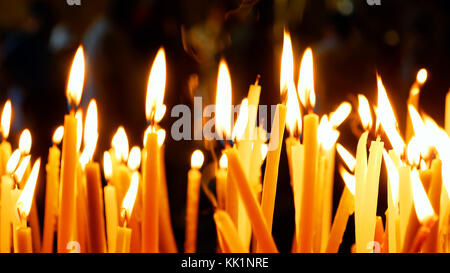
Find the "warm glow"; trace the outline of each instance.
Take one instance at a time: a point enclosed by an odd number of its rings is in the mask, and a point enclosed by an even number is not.
[[[68,100],[69,106],[78,106],[81,100],[84,82],[85,69],[85,65],[83,47],[80,45],[76,53],[71,67],[67,86],[66,95]]]
[[[166,135],[166,131],[163,129],[158,129],[156,133],[157,133],[157,142],[159,147],[161,147],[164,143]]]
[[[125,130],[122,126],[120,126],[117,131],[112,140],[112,147],[114,148],[116,159],[123,162],[127,162],[129,150],[129,144],[127,136]]]
[[[434,211],[428,198],[419,176],[418,170],[413,169],[411,173],[411,180],[413,197],[416,214],[419,220],[422,224],[428,219],[434,215]]]
[[[31,134],[29,130],[28,129],[24,129],[21,134],[19,140],[19,148],[22,154],[29,154],[31,148],[32,142]]]
[[[87,155],[88,161],[92,160],[93,155],[97,144],[98,136],[98,125],[97,110],[97,106],[96,102],[93,98],[89,104],[87,112],[86,117],[84,132],[84,137],[85,147],[82,153]]]
[[[106,151],[104,152],[103,161],[103,165],[104,175],[106,179],[107,180],[109,181],[111,179],[112,175],[112,162],[110,154],[108,151]]]
[[[424,68],[423,68],[419,70],[417,74],[416,81],[420,84],[424,84],[427,79],[427,70]]]
[[[53,143],[56,145],[60,144],[62,140],[64,132],[64,126],[59,126],[55,131],[52,138]]]
[[[123,200],[122,205],[122,211],[121,213],[124,220],[128,220],[131,216],[135,202],[139,186],[139,177],[138,172],[133,172],[129,188]]]
[[[353,172],[355,168],[356,163],[356,159],[355,158],[348,150],[344,148],[341,144],[337,143],[337,144],[336,148],[338,153],[350,171]]]
[[[288,84],[287,91],[287,98],[286,105],[287,109],[286,116],[286,127],[291,137],[292,136],[300,136],[302,129],[302,119],[301,112],[296,90],[293,81]]]
[[[293,52],[291,38],[288,32],[284,31],[283,42],[283,47],[281,60],[280,83],[280,92],[283,97],[289,86],[293,81],[294,73]]]
[[[24,187],[21,194],[18,199],[16,205],[17,208],[21,219],[25,219],[28,215],[30,211],[34,193],[39,172],[40,164],[40,159],[41,158],[37,159],[33,166],[32,170]]]
[[[331,127],[329,123],[328,118],[325,114],[321,119],[318,129],[318,134],[317,132],[318,140],[320,145],[323,149],[328,150],[332,149],[332,148],[336,142],[339,136],[339,131]]]
[[[22,179],[28,167],[31,157],[29,154],[28,156],[24,157],[21,161],[19,165],[16,169],[14,173],[15,178],[16,176],[17,181],[22,181]]]
[[[148,80],[146,102],[146,117],[148,121],[157,123],[161,120],[164,115],[166,107],[163,103],[165,89],[166,77],[166,64],[165,53],[164,48],[161,47],[158,51],[153,63]]]
[[[413,105],[408,105],[408,108],[409,114],[411,118],[412,123],[415,135],[419,137],[423,137],[422,136],[425,132],[425,125],[422,119],[416,109]]]
[[[135,146],[130,150],[130,153],[128,159],[128,163],[127,161],[128,166],[132,171],[136,171],[139,167],[141,162],[141,151],[139,147]]]
[[[248,121],[248,99],[244,98],[242,102],[239,110],[239,114],[233,129],[232,135],[232,139],[235,140],[243,140]]]
[[[191,168],[196,169],[200,169],[202,166],[204,161],[204,157],[203,153],[199,150],[195,150],[192,154],[191,159]]]
[[[16,149],[12,154],[9,159],[6,166],[6,170],[8,174],[12,174],[16,168],[19,163],[21,157],[21,153],[19,149]]]
[[[77,151],[80,151],[81,146],[82,142],[83,132],[83,113],[81,107],[76,113],[75,118],[76,116],[77,124]]]
[[[230,76],[226,62],[222,59],[219,66],[217,85],[216,100],[216,104],[215,123],[216,131],[220,139],[229,139],[231,132],[231,104],[232,100],[231,85],[231,80]]]
[[[372,118],[369,104],[368,100],[364,95],[360,94],[358,94],[358,105],[359,103],[358,111],[363,127],[365,130],[369,130],[372,126]]]
[[[261,157],[262,161],[264,161],[267,155],[268,151],[268,144],[263,143],[262,145],[261,143]]]
[[[339,167],[339,172],[341,176],[344,181],[346,186],[353,195],[355,195],[355,176],[346,171],[344,167],[340,166]]]
[[[381,78],[377,75],[378,97],[378,101],[377,118],[380,122],[392,146],[396,153],[400,155],[403,154],[403,150],[405,145],[397,129],[397,121],[391,105],[387,96],[387,94],[382,82]]]
[[[3,108],[1,119],[1,124],[0,131],[2,135],[3,139],[4,139],[8,138],[10,130],[11,121],[12,111],[11,101],[9,100],[7,100]]]
[[[418,137],[413,136],[408,144],[407,149],[407,159],[410,165],[413,166],[418,166],[420,162],[420,144],[417,138]]]
[[[434,136],[431,132],[433,131],[431,130],[427,130],[427,129],[424,122],[417,111],[415,107],[411,105],[408,105],[408,109],[411,119],[415,135],[416,138],[419,143],[419,147],[421,155],[424,157],[428,157],[432,148],[434,145]]]
[[[329,122],[332,127],[337,127],[344,122],[351,112],[352,108],[351,104],[348,102],[344,102],[339,105],[339,106],[334,112],[330,114],[330,117]]]
[[[227,169],[228,167],[228,162],[226,154],[224,152],[220,158],[219,163],[219,167],[222,169]]]
[[[399,176],[398,171],[394,163],[391,158],[388,154],[384,148],[383,151],[383,157],[387,171],[389,180],[390,182],[390,191],[392,195],[392,199],[395,206],[397,206],[399,198]]]
[[[298,84],[298,92],[302,103],[305,108],[310,108],[308,107],[314,108],[316,100],[314,88],[313,64],[313,56],[311,48],[307,48],[304,53],[302,59],[300,67],[299,77]]]

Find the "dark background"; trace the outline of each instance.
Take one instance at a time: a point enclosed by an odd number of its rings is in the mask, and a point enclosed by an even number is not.
[[[124,125],[132,145],[141,145],[145,125],[145,98],[149,69],[158,48],[162,45],[166,48],[167,68],[167,80],[165,100],[168,110],[161,124],[169,134],[174,119],[169,116],[171,106],[182,103],[192,106],[192,95],[203,96],[203,106],[214,102],[218,61],[223,55],[228,62],[233,84],[233,103],[238,104],[247,93],[249,84],[260,74],[262,89],[260,104],[275,104],[279,102],[279,70],[283,25],[291,31],[295,58],[296,78],[301,55],[307,46],[311,46],[314,52],[315,82],[318,101],[315,111],[321,114],[328,113],[344,100],[354,101],[356,93],[365,93],[371,102],[376,102],[376,70],[381,75],[398,118],[400,129],[404,130],[408,91],[419,69],[425,67],[430,74],[421,94],[421,110],[429,114],[442,125],[444,120],[444,97],[449,88],[450,38],[448,1],[407,1],[381,0],[381,6],[371,6],[364,0],[329,0],[325,1],[253,0],[99,0],[93,1],[81,0],[81,5],[68,5],[66,1],[0,0],[0,103],[9,98],[13,101],[14,120],[9,140],[16,146],[22,128],[29,128],[33,136],[32,155],[46,159],[54,129],[63,122],[63,117],[67,110],[65,87],[70,64],[76,49],[80,43],[84,44],[87,63],[87,71],[82,104],[85,108],[92,97],[97,98],[100,123],[100,138],[95,159],[100,161],[102,152],[110,146],[112,135],[119,125]],[[179,250],[183,250],[186,183],[190,154],[194,149],[204,147],[201,141],[175,141],[166,137],[166,166],[172,219]],[[273,234],[280,251],[289,252],[293,231],[293,206],[285,153],[283,148],[280,170],[273,228]],[[215,251],[215,230],[210,202],[203,194],[200,206],[198,246],[200,252]],[[343,124],[339,141],[354,152],[356,148],[357,136],[352,135],[351,124],[358,121],[356,116]],[[340,251],[348,252],[354,240],[352,217]],[[385,202],[385,177],[380,182],[380,202],[378,214],[384,216]],[[37,195],[39,210],[43,213],[44,175],[41,175]],[[342,182],[336,175],[334,201],[336,209],[343,186]],[[188,83],[198,76],[198,86]]]

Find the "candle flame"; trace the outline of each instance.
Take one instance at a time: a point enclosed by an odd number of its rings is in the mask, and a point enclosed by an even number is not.
[[[78,106],[81,100],[83,90],[85,71],[85,64],[83,47],[80,45],[77,50],[71,66],[67,87],[66,95],[70,106],[75,105],[73,106]]]
[[[109,181],[111,179],[112,175],[112,162],[110,153],[107,151],[105,151],[103,157],[103,169],[105,178]]]
[[[129,145],[127,136],[124,127],[120,125],[117,131],[112,140],[112,145],[114,149],[116,158],[121,161],[123,162],[127,162],[128,157],[129,153]]]
[[[291,137],[292,136],[300,136],[302,129],[302,119],[301,112],[296,90],[293,81],[290,81],[287,88],[287,98],[286,105],[287,109],[286,116],[286,127]]]
[[[219,167],[222,169],[227,169],[228,167],[228,162],[226,154],[224,152],[220,158],[219,163]]]
[[[136,171],[139,167],[141,162],[141,151],[139,147],[137,146],[133,146],[131,150],[128,158],[128,163],[127,161],[128,166],[132,171]]]
[[[57,127],[57,130],[56,128],[52,138],[53,143],[56,145],[60,144],[62,140],[64,132],[64,126],[60,125],[62,126]]]
[[[16,206],[20,216],[22,217],[22,219],[27,217],[30,211],[32,203],[34,193],[36,185],[39,172],[40,164],[40,159],[41,158],[37,159],[33,166],[32,170],[28,179],[24,187],[22,192],[17,201]]]
[[[321,119],[320,123],[319,124],[318,131],[317,135],[320,146],[324,149],[328,150],[332,149],[332,148],[336,142],[339,136],[339,131],[331,127],[329,123],[328,118],[325,114]]]
[[[364,95],[360,94],[358,94],[358,105],[359,103],[358,111],[363,127],[365,130],[369,130],[372,126],[372,119],[370,107],[368,100]]]
[[[378,97],[378,101],[377,118],[380,122],[393,148],[399,155],[403,154],[403,150],[405,145],[398,131],[397,125],[397,121],[391,105],[389,101],[388,97],[380,76],[377,74]]]
[[[434,211],[428,198],[419,176],[418,170],[413,169],[411,173],[411,180],[413,197],[416,214],[418,218],[419,222],[423,224],[429,218],[434,216]]]
[[[235,139],[239,141],[243,139],[247,125],[248,121],[248,99],[244,98],[241,104],[238,117],[232,131],[232,139]]]
[[[88,161],[92,160],[95,149],[97,144],[98,136],[98,124],[97,109],[97,105],[95,99],[92,99],[89,104],[87,112],[86,117],[84,132],[84,137],[85,147],[83,151],[82,156],[84,153]]]
[[[262,162],[264,161],[267,155],[268,151],[268,144],[263,143],[262,145],[261,143],[261,158]]]
[[[388,154],[384,148],[383,151],[383,157],[386,167],[390,183],[390,190],[392,199],[395,206],[397,206],[399,198],[399,176],[398,171],[394,163],[391,158]]]
[[[420,116],[416,109],[413,105],[408,105],[408,109],[411,119],[415,135],[418,141],[420,146],[419,149],[422,156],[426,158],[430,156],[433,146],[434,135],[429,133],[433,130],[428,131],[426,127],[424,122]]]
[[[231,80],[228,68],[225,60],[223,58],[219,65],[216,96],[216,106],[215,121],[216,131],[220,139],[229,139],[231,131],[231,103],[232,99],[231,86]]]
[[[313,64],[313,56],[311,48],[307,48],[304,53],[302,59],[300,67],[299,77],[298,84],[298,90],[301,102],[305,108],[311,107],[312,109],[315,105],[316,100],[314,88]]]
[[[340,166],[339,167],[339,172],[346,186],[352,194],[354,197],[355,193],[355,176],[346,171],[344,167]]]
[[[19,182],[22,181],[24,175],[26,170],[27,170],[31,157],[29,154],[28,156],[24,157],[21,161],[19,165],[16,169],[14,173],[14,175]]]
[[[419,70],[416,77],[416,81],[420,84],[423,85],[427,79],[427,74],[428,74],[426,69],[424,68],[423,68]]]
[[[161,147],[164,143],[166,135],[166,131],[165,130],[161,128],[162,129],[158,129],[156,133],[157,133],[157,142],[159,147]]]
[[[353,173],[356,165],[356,160],[354,156],[346,149],[339,143],[338,142],[336,148],[338,153],[348,168]]]
[[[9,135],[11,122],[12,110],[11,101],[9,100],[7,100],[3,108],[1,119],[1,124],[0,131],[4,139],[7,139]]]
[[[148,81],[147,89],[146,104],[146,117],[149,122],[153,122],[157,123],[163,118],[166,108],[163,102],[165,89],[166,77],[166,65],[165,52],[162,46],[158,51],[154,60],[150,73]]]
[[[81,146],[82,142],[83,134],[83,113],[81,107],[76,113],[75,118],[76,116],[77,124],[77,151],[80,151]]]
[[[19,140],[19,148],[22,154],[29,154],[31,147],[32,143],[32,139],[30,131],[28,129],[24,129],[21,134]]]
[[[122,202],[122,208],[121,215],[123,219],[128,220],[127,218],[131,217],[135,202],[139,186],[139,177],[138,172],[133,172],[129,188]]]
[[[281,61],[280,84],[280,92],[282,97],[288,89],[291,82],[293,83],[294,72],[293,53],[291,38],[289,33],[285,29],[283,37],[283,47]]]
[[[351,104],[348,102],[344,102],[339,105],[339,106],[334,112],[330,114],[330,117],[329,122],[331,126],[335,128],[337,127],[344,122],[351,112],[352,108]]]
[[[6,168],[8,174],[12,174],[16,168],[19,163],[21,156],[21,154],[20,149],[16,149],[11,155],[7,163]]]
[[[204,157],[203,153],[199,150],[197,149],[192,153],[191,160],[191,168],[196,169],[200,169],[202,166],[204,161]]]

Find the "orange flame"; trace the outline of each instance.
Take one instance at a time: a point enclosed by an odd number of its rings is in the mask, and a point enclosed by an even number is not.
[[[2,113],[1,120],[1,124],[0,131],[2,135],[3,139],[7,139],[9,135],[11,122],[12,110],[11,101],[9,100],[7,100],[4,106]]]
[[[298,84],[298,90],[301,102],[305,108],[314,108],[316,100],[314,88],[313,62],[313,56],[311,48],[307,48],[304,53],[302,59],[300,67],[299,77]]]
[[[339,172],[346,186],[352,194],[353,195],[355,195],[355,176],[346,171],[344,167],[340,166],[339,167]]]
[[[204,161],[204,157],[203,153],[199,150],[197,149],[192,153],[191,160],[191,168],[196,169],[200,169],[202,166]]]
[[[18,211],[21,218],[22,219],[26,219],[30,211],[34,193],[39,172],[40,164],[40,159],[41,158],[37,159],[33,166],[32,170],[23,190],[17,201],[16,206]]]
[[[232,99],[231,84],[231,80],[228,68],[226,63],[224,59],[222,59],[219,66],[218,78],[217,82],[216,103],[215,124],[217,133],[220,139],[229,139],[231,132],[231,105]]]
[[[146,117],[149,122],[153,122],[157,123],[163,118],[166,108],[163,102],[165,89],[166,77],[166,64],[165,53],[164,48],[161,47],[158,51],[153,63],[148,80],[146,102]]]
[[[22,154],[29,154],[31,148],[32,142],[31,134],[29,130],[28,129],[24,129],[21,134],[19,140],[19,148]]]
[[[77,50],[72,64],[69,76],[66,93],[67,98],[70,106],[75,105],[73,106],[78,106],[81,100],[83,90],[85,71],[85,67],[84,54],[83,47],[80,45]]]
[[[356,160],[355,158],[348,150],[344,148],[341,144],[337,143],[337,144],[336,148],[338,153],[350,171],[353,172],[355,168],[356,164]]]

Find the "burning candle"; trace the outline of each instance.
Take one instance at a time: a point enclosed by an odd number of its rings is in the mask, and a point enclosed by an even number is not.
[[[216,171],[216,191],[218,206],[218,208],[224,210],[225,208],[225,202],[227,182],[227,172],[228,164],[226,154],[222,154],[219,161],[219,167]]]
[[[75,197],[76,187],[75,183],[77,159],[77,120],[75,117],[75,107],[80,103],[84,81],[84,56],[83,49],[80,45],[75,55],[69,77],[67,88],[67,96],[70,109],[70,114],[66,115],[64,121],[64,130],[61,167],[60,198],[60,204],[58,222],[58,252],[67,252],[67,245],[73,238],[75,231]]]
[[[166,107],[163,103],[166,73],[165,58],[164,48],[160,48],[156,56],[150,72],[148,83],[146,103],[146,116],[149,123],[149,132],[146,137],[145,146],[146,158],[144,167],[143,188],[143,211],[142,234],[142,252],[158,252],[159,224],[158,218],[159,216],[159,187],[160,175],[158,137],[156,128],[156,124],[161,120],[165,112]]]
[[[112,140],[112,146],[114,151],[115,159],[115,164],[112,165],[113,169],[112,168],[113,173],[112,175],[111,184],[115,187],[117,196],[117,200],[122,200],[125,195],[130,182],[130,172],[126,165],[129,155],[129,144],[127,135],[125,130],[123,126],[119,126],[117,131]]]
[[[8,161],[11,154],[11,146],[7,139],[9,135],[11,121],[12,111],[11,101],[7,100],[3,108],[2,114],[1,118],[0,131],[2,138],[2,140],[0,144],[0,176],[1,176],[6,173],[6,167],[7,161]]]
[[[195,253],[196,251],[197,232],[198,218],[198,211],[200,195],[201,176],[201,172],[198,170],[202,167],[204,159],[203,153],[199,150],[195,150],[192,155],[191,160],[191,168],[188,173],[187,193],[186,216],[185,234],[184,253]]]
[[[64,131],[64,126],[59,126],[55,131],[53,135],[53,146],[49,149],[48,162],[46,166],[46,170],[47,174],[46,179],[45,209],[43,234],[42,249],[42,253],[51,253],[53,250],[53,242],[58,210],[58,201],[59,179],[60,156],[61,152],[58,146],[61,142]]]
[[[130,245],[131,241],[132,229],[128,228],[127,225],[132,213],[136,198],[139,186],[139,176],[138,172],[134,172],[131,179],[130,186],[124,198],[122,203],[121,214],[121,218],[122,226],[117,226],[117,244],[115,252],[118,253],[126,253],[130,252]]]
[[[26,184],[15,205],[20,219],[20,225],[14,232],[14,247],[15,253],[32,253],[32,245],[31,228],[27,226],[27,218],[31,208],[32,202],[33,197],[35,189],[40,166],[40,159],[37,159],[34,165]]]
[[[415,82],[414,83],[411,87],[409,95],[407,102],[407,106],[411,105],[417,109],[419,109],[419,105],[420,89],[427,79],[427,70],[423,68],[418,71]],[[413,135],[413,125],[410,117],[407,112],[406,123],[406,130],[405,137],[406,141],[409,141]]]
[[[104,174],[108,184],[104,188],[104,196],[106,225],[108,252],[114,252],[116,248],[116,234],[117,228],[115,228],[119,225],[118,216],[118,211],[116,190],[115,186],[111,184],[112,169],[112,165],[110,153],[106,151],[104,154],[103,160]]]

